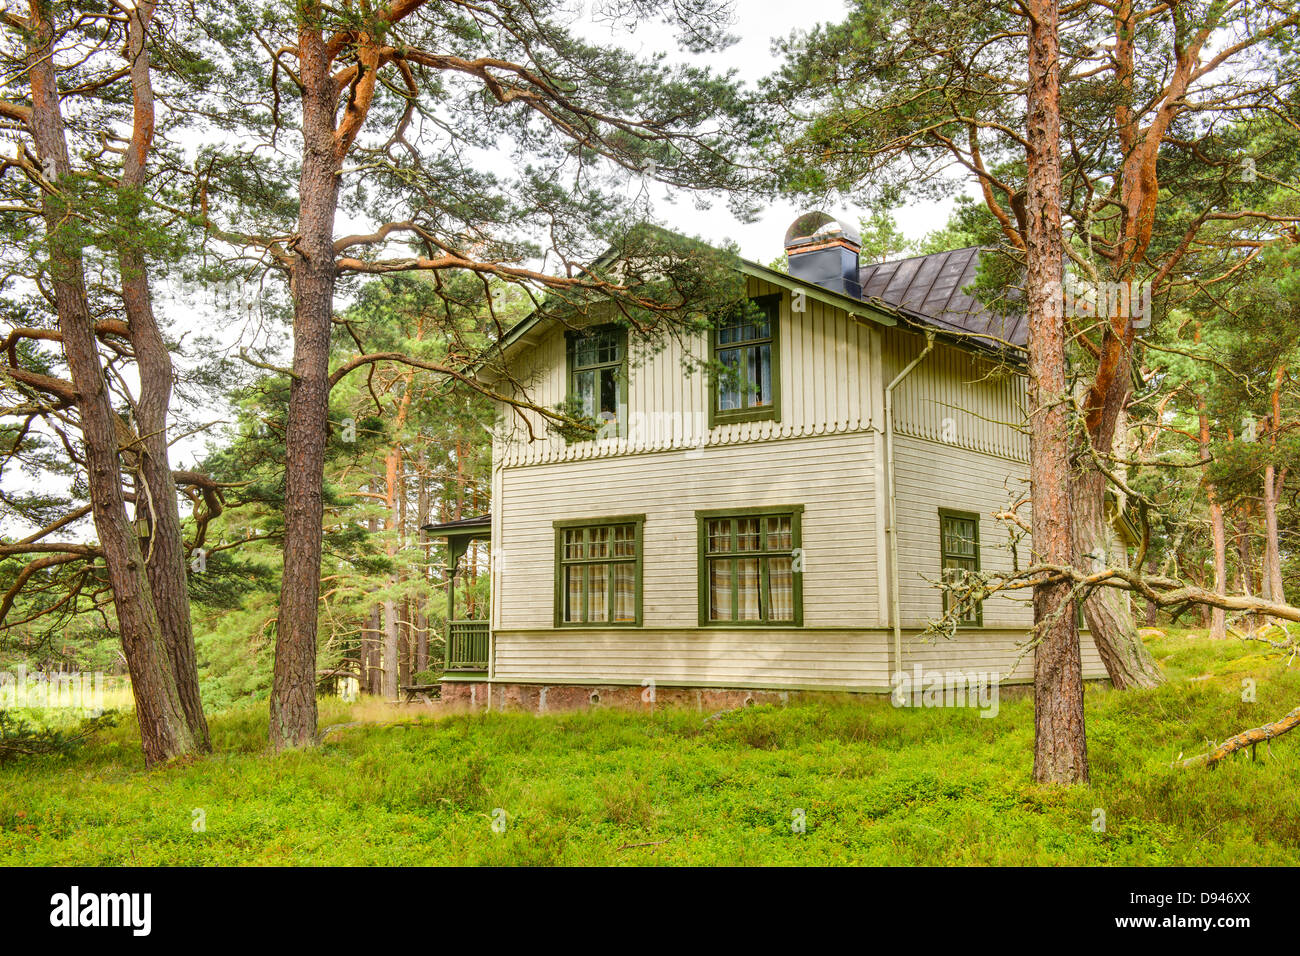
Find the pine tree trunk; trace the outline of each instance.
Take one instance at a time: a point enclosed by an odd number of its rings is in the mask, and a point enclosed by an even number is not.
[[[173,373],[170,352],[155,320],[145,257],[126,229],[120,257],[123,299],[140,380],[140,393],[136,408],[139,472],[147,491],[147,500],[136,502],[136,514],[146,513],[149,520],[147,571],[162,633],[187,721],[202,751],[210,750],[210,738],[200,695],[183,540],[176,488],[169,457],[168,421]],[[145,188],[146,164],[154,134],[154,107],[148,47],[145,38],[154,13],[154,3],[139,3],[128,15],[128,45],[134,113],[133,135],[124,160],[122,184],[125,191],[139,191]]]
[[[388,599],[383,603],[384,619],[383,680],[383,693],[390,702],[398,699],[399,663],[398,658],[399,646],[396,610],[394,601]]]
[[[286,431],[285,533],[283,570],[270,717],[270,740],[274,750],[315,744],[317,727],[316,678],[318,610],[323,528],[323,480],[328,427],[329,363],[336,267],[333,240],[340,160],[336,154],[335,129],[336,93],[326,46],[319,30],[303,25],[299,37],[299,78],[303,103],[303,162],[300,180],[297,258],[289,271],[294,310],[293,363]]]
[[[1276,603],[1285,603],[1284,587],[1281,568],[1278,509],[1279,492],[1281,485],[1274,464],[1270,462],[1264,469],[1262,506],[1264,522],[1264,563],[1262,579],[1264,595],[1267,599]]]
[[[1243,596],[1249,597],[1256,594],[1250,538],[1251,518],[1249,502],[1241,502],[1236,528],[1236,540],[1238,556],[1240,589]],[[1248,630],[1254,630],[1259,624],[1257,615],[1249,614],[1244,617],[1243,622]]]
[[[367,620],[367,653],[369,680],[367,687],[367,692],[373,695],[379,695],[383,693],[382,649],[380,634],[382,624],[380,608],[377,604],[372,608]]]
[[[1098,587],[1082,601],[1084,619],[1113,686],[1118,689],[1159,686],[1165,679],[1140,637],[1131,609],[1122,592],[1114,588]],[[1113,530],[1105,508],[1105,475],[1081,463],[1073,475],[1071,492],[1074,545],[1079,568],[1092,568],[1100,555],[1103,560],[1114,551]]]
[[[1027,0],[1029,27],[1027,138],[1027,301],[1029,321],[1029,353],[1032,510],[1032,541],[1038,562],[1069,566],[1073,557],[1070,527],[1069,405],[1065,369],[1065,338],[1061,276],[1062,247],[1060,201],[1058,6],[1056,0]],[[1038,584],[1033,597],[1037,645],[1035,653],[1035,736],[1034,779],[1039,782],[1082,783],[1089,781],[1079,640],[1069,582]]]
[[[1219,498],[1216,484],[1207,477],[1206,488],[1211,520],[1214,574],[1213,592],[1218,595],[1226,595],[1226,537],[1223,508]],[[1211,460],[1209,425],[1203,396],[1199,401],[1199,446],[1201,460],[1208,464]],[[1223,640],[1227,637],[1225,612],[1223,608],[1209,608],[1209,638]],[[1196,338],[1201,339],[1198,326]]]
[[[429,522],[430,499],[426,477],[426,455],[422,449],[419,457],[417,476],[417,519],[420,548],[421,562],[418,573],[422,586],[417,595],[415,619],[417,627],[416,648],[416,671],[426,671],[429,667],[429,646],[428,635],[429,619],[427,611],[428,601],[428,569],[430,557],[429,536],[423,529]]]
[[[63,238],[63,194],[43,193],[42,202],[50,243],[50,277],[65,356],[76,394],[86,458],[86,474],[94,523],[104,558],[133,693],[146,763],[151,765],[200,749],[185,713],[158,618],[136,530],[127,514],[117,440],[118,420],[111,403],[97,349],[87,295],[81,253]],[[30,5],[27,64],[32,96],[32,132],[38,160],[50,181],[69,183],[70,166],[54,62],[53,33],[46,5],[38,0]]]

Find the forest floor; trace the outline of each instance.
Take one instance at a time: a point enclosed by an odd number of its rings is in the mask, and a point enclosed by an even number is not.
[[[1119,692],[1090,687],[1086,701],[1091,787],[1056,788],[1032,785],[1033,701],[1003,698],[995,719],[971,709],[894,709],[887,699],[806,701],[781,708],[758,706],[716,716],[672,708],[636,714],[607,709],[540,717],[518,714],[431,715],[379,705],[322,701],[321,726],[361,722],[333,730],[317,750],[268,756],[265,701],[211,716],[215,754],[146,772],[130,715],[70,756],[20,759],[0,766],[0,864],[1117,864],[1300,864],[1300,731],[1213,770],[1174,768],[1174,758],[1204,751],[1207,743],[1278,718],[1300,703],[1300,666],[1262,645],[1172,633],[1149,643],[1171,680],[1158,690]],[[1256,701],[1242,700],[1245,680],[1255,680]]]

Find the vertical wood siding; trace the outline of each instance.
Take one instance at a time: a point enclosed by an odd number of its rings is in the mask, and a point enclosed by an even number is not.
[[[652,347],[632,341],[629,348],[628,437],[570,444],[549,433],[539,415],[525,412],[539,440],[532,441],[520,415],[503,408],[504,433],[495,450],[496,460],[505,465],[533,464],[757,441],[859,431],[875,425],[876,384],[871,373],[875,329],[832,307],[807,298],[805,312],[792,314],[790,293],[782,294],[778,324],[780,373],[780,420],[731,424],[708,429],[708,375],[693,363],[707,359],[708,337],[700,335],[669,340]],[[558,406],[566,397],[564,329],[557,327],[513,363],[530,401],[545,407]],[[749,279],[750,295],[783,293],[779,287],[757,279]]]

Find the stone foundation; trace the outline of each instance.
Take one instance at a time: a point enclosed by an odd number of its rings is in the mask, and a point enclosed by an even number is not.
[[[559,712],[604,707],[637,710],[649,710],[656,706],[692,708],[709,713],[760,704],[783,705],[800,692],[714,688],[648,687],[617,685],[532,684],[489,684],[485,682],[444,682],[440,691],[443,705],[474,710],[487,709],[489,700],[492,710],[537,713]]]

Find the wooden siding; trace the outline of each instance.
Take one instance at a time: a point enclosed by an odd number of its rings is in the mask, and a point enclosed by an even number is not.
[[[945,447],[958,448],[1028,462],[1028,438],[1021,428],[1024,423],[1025,378],[1012,367],[943,342],[937,342],[934,349],[894,391],[895,433],[942,442]],[[882,376],[887,383],[924,348],[923,335],[892,328],[879,331],[882,342]]]
[[[882,419],[884,385],[924,347],[923,335],[862,323],[842,311],[808,299],[806,313],[793,315],[788,291],[780,306],[780,420],[709,427],[707,376],[684,369],[684,358],[704,355],[706,338],[672,342],[651,356],[633,347],[627,438],[566,444],[534,420],[538,440],[532,441],[513,412],[505,414],[493,454],[493,680],[507,682],[666,684],[876,690],[888,688],[893,638],[888,628]],[[1024,380],[1018,373],[944,342],[895,391],[900,578],[905,668],[919,662],[926,670],[1005,673],[1015,661],[1033,614],[1008,598],[992,598],[984,608],[984,627],[962,628],[953,641],[920,639],[916,631],[941,611],[941,594],[927,582],[939,575],[939,508],[979,513],[982,568],[1010,567],[1006,529],[990,515],[1005,506],[1027,472],[1028,439],[1014,427],[1023,420]],[[696,510],[803,504],[804,628],[698,627]],[[640,628],[553,628],[555,520],[645,512],[643,617]],[[514,365],[531,401],[552,407],[564,400],[566,388],[564,335],[557,328],[520,353]],[[1085,677],[1106,676],[1092,641],[1085,633],[1081,642]],[[1010,679],[1031,679],[1033,658],[1026,656]],[[753,296],[782,290],[751,278]]]
[[[940,508],[979,514],[981,568],[1007,570],[1013,566],[1005,526],[992,517],[992,512],[1006,508],[1010,493],[1023,491],[1027,469],[1023,464],[934,442],[901,436],[895,438],[896,504],[899,528],[900,606],[903,626],[920,626],[941,613],[943,594],[929,583],[940,576]],[[1029,627],[1032,623],[1032,611],[1007,597],[995,597],[984,603],[983,619],[986,627]],[[1021,565],[1030,556],[1027,544],[1020,545]]]
[[[845,435],[611,458],[596,462],[568,462],[501,470],[493,515],[500,515],[497,528],[496,627],[507,629],[544,628],[553,624],[554,521],[637,512],[645,514],[643,616],[645,628],[698,624],[696,510],[802,504],[804,565],[803,596],[805,626],[869,626],[878,622],[874,480],[869,436]]]
[[[569,444],[549,433],[537,414],[525,413],[537,438],[533,441],[519,413],[502,408],[500,436],[494,452],[496,462],[505,465],[568,461],[696,447],[852,432],[872,427],[876,413],[876,383],[870,369],[880,346],[874,327],[852,318],[845,312],[809,298],[805,300],[806,312],[791,315],[791,294],[783,292],[778,321],[780,373],[780,420],[722,425],[708,429],[709,395],[706,372],[692,366],[692,360],[707,359],[707,336],[701,335],[667,341],[657,349],[633,342],[629,372],[627,437]],[[562,404],[567,390],[564,331],[557,326],[514,362],[514,369],[530,401],[546,408]],[[782,292],[780,287],[751,277],[748,291],[755,296]]]
[[[621,683],[639,685],[651,679],[658,684],[718,686],[881,690],[888,686],[888,632],[837,630],[671,629],[646,628],[634,632],[553,630],[509,631],[496,634],[495,679],[504,681],[559,683]]]

